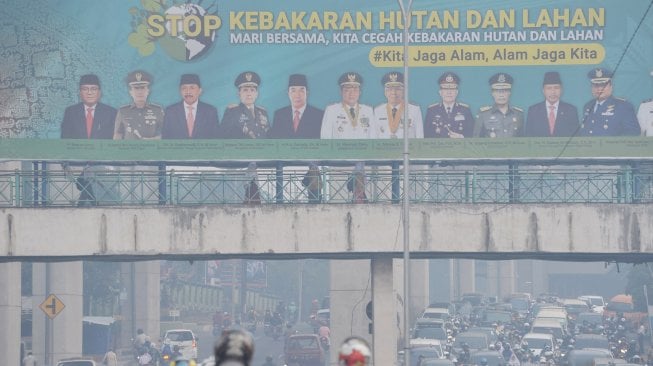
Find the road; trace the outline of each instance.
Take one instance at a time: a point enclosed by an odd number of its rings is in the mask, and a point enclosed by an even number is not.
[[[275,341],[272,337],[266,336],[263,331],[263,326],[259,325],[256,332],[253,334],[255,345],[254,359],[252,363],[253,366],[260,366],[265,362],[265,358],[269,355],[273,357],[276,364],[280,366],[284,364],[283,353],[284,342],[282,338]],[[218,340],[212,334],[211,327],[204,327],[199,333],[198,352],[198,360],[201,362],[212,355],[214,343]],[[301,323],[292,328],[300,333],[312,333],[312,329],[307,323]]]

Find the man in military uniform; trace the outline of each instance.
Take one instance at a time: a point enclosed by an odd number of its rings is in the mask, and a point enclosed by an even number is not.
[[[117,113],[114,132],[114,139],[160,139],[163,124],[164,114],[163,108],[159,105],[148,103],[149,88],[153,80],[151,75],[144,71],[138,70],[129,73],[126,80],[133,103],[119,108]]]
[[[499,73],[492,76],[489,80],[492,96],[495,103],[491,106],[487,106],[481,107],[477,116],[474,128],[474,137],[488,137],[492,138],[501,137],[512,137],[523,136],[524,116],[523,109],[510,105],[511,87],[512,89],[513,79],[509,74],[503,73]]]
[[[323,139],[363,139],[372,137],[372,131],[373,111],[372,107],[363,104],[359,104],[359,100],[361,93],[361,88],[363,81],[361,75],[355,72],[348,72],[341,75],[338,81],[340,88],[342,100],[326,107],[322,122],[320,137]]]
[[[387,99],[387,103],[381,104],[374,109],[374,122],[372,134],[372,138],[403,138],[405,129],[404,122],[404,77],[402,73],[398,72],[389,72],[383,76],[381,82],[384,87],[384,93]],[[422,115],[420,107],[409,103],[408,114],[408,138],[424,138]]]
[[[444,72],[439,79],[439,94],[441,98],[441,102],[430,105],[427,110],[424,122],[424,137],[431,138],[458,138],[471,137],[474,124],[474,119],[468,105],[457,101],[458,89],[460,82],[460,78],[454,72]]]
[[[612,85],[613,72],[604,68],[596,68],[587,73],[591,83],[591,89],[594,99],[585,104],[583,111],[582,123],[580,132],[582,136],[607,136],[640,135],[640,129],[633,105],[622,98],[613,97],[613,83]]]
[[[653,98],[651,98],[642,102],[639,107],[637,115],[642,135],[645,136],[653,137]],[[649,75],[653,76],[653,70]]]
[[[258,74],[252,71],[247,71],[238,75],[234,84],[238,90],[240,103],[229,105],[226,109],[220,129],[219,135],[221,138],[240,139],[249,139],[266,138],[270,127],[267,111],[262,106],[255,105],[261,80]]]

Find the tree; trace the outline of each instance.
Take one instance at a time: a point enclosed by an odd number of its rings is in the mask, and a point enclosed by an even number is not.
[[[653,299],[653,273],[649,263],[642,263],[640,264],[635,264],[630,270],[627,276],[627,281],[625,293],[632,296],[634,305],[636,311],[646,312],[647,310],[646,298],[644,292],[644,286],[647,286],[649,299]]]

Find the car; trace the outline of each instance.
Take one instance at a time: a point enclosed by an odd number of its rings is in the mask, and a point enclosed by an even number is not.
[[[575,337],[574,348],[577,349],[610,349],[610,344],[607,337],[605,335],[595,334],[580,334]]]
[[[96,366],[96,364],[94,360],[89,358],[70,358],[66,359],[63,359],[57,362],[56,366]]]
[[[471,354],[470,361],[469,363],[472,365],[482,365],[481,361],[483,360],[487,361],[487,366],[506,366],[507,362],[502,355],[502,354],[497,351],[493,351],[478,351]]]
[[[602,296],[594,295],[585,295],[577,297],[580,300],[585,301],[592,310],[592,311],[597,313],[602,314],[604,310],[605,304],[604,298]]]
[[[182,358],[191,359],[197,359],[198,351],[197,345],[198,339],[192,331],[188,329],[173,329],[166,331],[162,343],[170,345],[170,349],[174,349],[178,345]]]
[[[421,362],[421,366],[454,366],[454,362],[452,360],[446,359],[440,359],[431,358],[427,359],[424,359],[422,363]]]
[[[487,337],[485,333],[481,332],[462,332],[455,336],[455,340],[453,346],[454,353],[458,354],[462,349],[463,342],[469,346],[470,351],[487,350],[489,347],[489,342]]]
[[[594,359],[599,358],[612,358],[612,354],[609,350],[589,349],[584,350],[572,349],[566,356],[562,364],[568,366],[594,366]]]
[[[284,357],[286,365],[313,366],[323,366],[325,362],[325,354],[320,342],[318,335],[314,334],[294,334],[289,337],[286,342],[284,348]]]
[[[422,362],[426,360],[433,359],[443,359],[440,352],[435,348],[428,346],[424,346],[422,347],[411,347],[410,362],[411,366],[416,366],[420,365],[420,357],[423,359]]]
[[[536,356],[540,356],[544,348],[548,346],[548,347],[554,354],[557,350],[557,343],[555,338],[552,334],[548,333],[528,333],[522,337],[522,343],[525,342],[528,344],[528,349],[532,350],[532,354]]]
[[[412,338],[414,339],[410,339],[410,344],[411,348],[430,348],[436,352],[431,352],[430,358],[446,358],[448,354],[444,350],[440,341],[436,339],[416,338]]]

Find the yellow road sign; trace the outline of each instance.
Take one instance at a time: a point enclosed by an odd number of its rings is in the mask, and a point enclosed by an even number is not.
[[[65,307],[64,303],[57,297],[54,294],[50,294],[39,306],[44,313],[51,319],[54,319]]]

